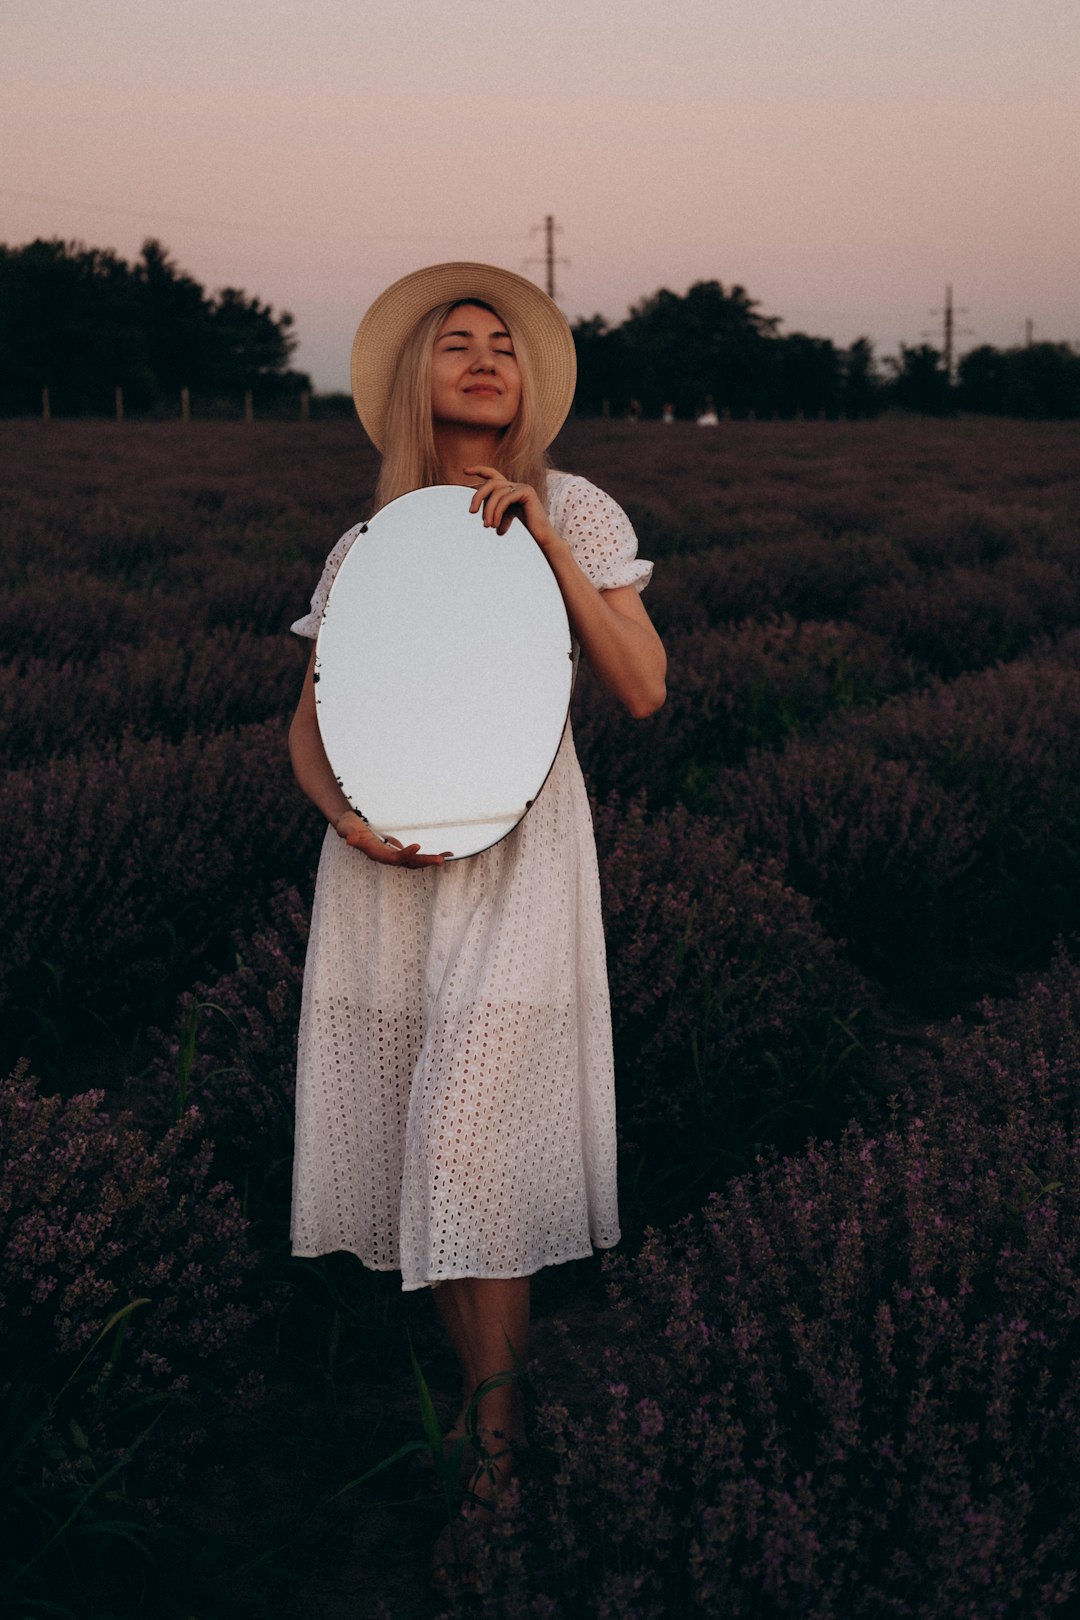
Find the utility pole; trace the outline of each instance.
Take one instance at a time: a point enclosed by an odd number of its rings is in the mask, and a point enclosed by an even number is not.
[[[540,230],[544,231],[545,245],[544,263],[545,267],[545,292],[554,301],[556,297],[555,268],[556,264],[568,265],[570,261],[564,257],[556,258],[554,240],[556,232],[561,233],[561,227],[556,226],[553,214],[547,214],[542,226],[534,226],[529,235],[534,235]],[[536,258],[526,261],[530,264],[540,262]]]
[[[1033,338],[1034,324],[1033,319],[1029,318],[1025,320],[1025,346],[1029,348],[1033,345]]]
[[[945,290],[945,302],[942,308],[929,311],[933,315],[943,316],[942,351],[945,373],[950,386],[955,382],[954,359],[954,338],[961,332],[966,335],[973,335],[972,329],[966,328],[960,329],[955,326],[954,318],[955,314],[967,314],[966,307],[954,310],[952,285],[948,284]],[[925,332],[924,336],[934,335]]]

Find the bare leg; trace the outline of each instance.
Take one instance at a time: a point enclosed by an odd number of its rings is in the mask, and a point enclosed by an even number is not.
[[[436,1303],[461,1363],[466,1404],[477,1388],[492,1378],[524,1366],[528,1349],[530,1282],[529,1278],[501,1279],[464,1278],[442,1283],[435,1288]],[[493,1495],[513,1470],[512,1455],[496,1455],[524,1437],[520,1390],[516,1380],[502,1384],[481,1397],[476,1413],[477,1426],[486,1432],[487,1450],[495,1455],[494,1463],[473,1484],[478,1495]]]
[[[461,1408],[447,1436],[451,1441],[464,1435],[467,1408],[479,1380],[474,1371],[471,1350],[462,1316],[460,1298],[461,1282],[455,1279],[434,1285],[433,1293],[438,1313],[458,1358],[462,1377]]]
[[[523,1368],[527,1357],[530,1307],[530,1279],[462,1279],[446,1281],[434,1287],[436,1304],[461,1363],[466,1405],[450,1435],[464,1433],[465,1411],[476,1390],[488,1380]],[[512,1447],[524,1439],[521,1393],[516,1378],[488,1392],[477,1403],[475,1418],[485,1454],[469,1483],[473,1499],[490,1500],[506,1485],[516,1469]],[[476,1569],[467,1543],[455,1538],[453,1526],[447,1525],[439,1537],[433,1554],[432,1582],[439,1589],[455,1583],[464,1591],[475,1589]]]

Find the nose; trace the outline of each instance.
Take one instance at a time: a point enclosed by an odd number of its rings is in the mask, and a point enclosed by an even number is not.
[[[470,370],[474,372],[481,371],[495,371],[494,356],[494,351],[487,347],[482,347],[477,353],[472,362]]]

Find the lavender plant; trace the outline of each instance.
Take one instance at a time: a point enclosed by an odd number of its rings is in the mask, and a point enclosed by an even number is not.
[[[741,762],[753,747],[776,747],[792,732],[812,727],[828,715],[876,702],[912,684],[913,666],[895,654],[885,637],[845,623],[823,623],[785,618],[674,632],[667,637],[669,680],[667,702],[645,725],[632,719],[585,668],[578,673],[573,708],[575,742],[593,790],[601,798],[614,789],[626,797],[642,790],[652,806],[680,802],[705,807],[716,768]]]
[[[8,879],[0,909],[0,1001],[7,1009],[9,1040],[26,1032],[30,1011],[51,1012],[50,989],[56,983],[67,1000],[121,1015],[176,990],[178,974],[186,976],[245,919],[274,879],[289,872],[306,881],[322,830],[290,778],[282,725],[272,722],[172,744],[128,738],[80,760],[68,757],[10,772],[0,788],[0,822],[5,830]]]
[[[140,1122],[156,1134],[195,1107],[214,1141],[227,1174],[247,1189],[247,1207],[257,1213],[269,1207],[280,1221],[290,1182],[296,1049],[309,912],[294,888],[280,886],[272,897],[265,918],[247,935],[234,936],[235,965],[210,980],[196,985],[180,997],[171,1029],[152,1033],[152,1058],[146,1070],[128,1081],[128,1093]]]
[[[1080,867],[1080,793],[1074,768],[1080,749],[1080,684],[1070,639],[1059,651],[963,677],[924,693],[893,699],[876,710],[826,724],[814,738],[793,738],[780,753],[758,753],[743,767],[717,775],[715,801],[721,815],[742,823],[749,848],[778,857],[788,883],[818,900],[826,928],[849,939],[858,962],[899,977],[919,994],[954,993],[965,981],[965,963],[1023,966],[1047,949],[1056,932],[1074,927]]]
[[[947,678],[1025,653],[1039,639],[1080,624],[1080,589],[1073,574],[1061,563],[1034,557],[1009,557],[991,571],[960,567],[941,569],[917,579],[893,581],[868,590],[856,613],[859,623],[889,637],[897,651],[911,658],[917,666]]]
[[[866,1006],[865,987],[814,920],[807,900],[784,886],[773,863],[745,860],[737,838],[681,808],[649,815],[639,801],[627,805],[613,797],[599,808],[596,818],[610,967],[627,1211],[654,1221],[691,1208],[767,1142],[797,1146],[810,1129],[843,1121],[867,1076],[859,1022]]]
[[[191,628],[183,640],[159,638],[140,644],[111,645],[87,662],[36,658],[0,669],[0,743],[9,759],[23,763],[60,754],[91,755],[96,748],[126,734],[180,741],[189,732],[209,733],[271,719],[287,712],[299,689],[303,666],[303,648],[283,637],[263,636],[219,627],[209,632]]]
[[[236,1197],[214,1173],[213,1149],[193,1111],[156,1142],[124,1120],[107,1116],[100,1091],[70,1097],[42,1096],[23,1065],[0,1085],[0,1395],[6,1415],[0,1448],[0,1480],[6,1536],[1,1579],[23,1600],[72,1584],[58,1577],[57,1560],[77,1582],[79,1547],[98,1545],[103,1534],[152,1539],[204,1437],[206,1424],[227,1409],[241,1411],[258,1392],[243,1366],[246,1339],[262,1305],[254,1305],[248,1283],[254,1259]]]
[[[592,1380],[589,1410],[572,1409],[556,1384],[538,1416],[538,1458],[486,1547],[491,1591],[481,1611],[486,1620],[589,1615],[671,1617],[753,1615],[831,1620],[878,1620],[879,1616],[1043,1620],[1070,1610],[1080,1589],[1080,1360],[1077,1355],[1077,1301],[1080,1284],[1080,1119],[1074,1082],[1080,1057],[1080,967],[1063,957],[1012,1006],[985,1006],[983,1027],[949,1032],[937,1059],[897,1094],[872,1131],[857,1123],[789,1158],[763,1160],[670,1234],[653,1233],[639,1254],[610,1264],[611,1339]]]

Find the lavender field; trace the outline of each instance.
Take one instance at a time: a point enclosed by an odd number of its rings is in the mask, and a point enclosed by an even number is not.
[[[884,418],[876,422],[569,423],[555,461],[596,480],[628,509],[657,572],[645,599],[670,652],[670,701],[651,721],[633,722],[584,673],[574,699],[575,735],[593,796],[606,911],[618,1069],[625,1241],[617,1257],[540,1276],[529,1463],[490,1540],[483,1620],[787,1620],[1037,1620],[1080,1611],[1080,429],[1074,424]],[[404,1457],[372,1472],[422,1434],[409,1342],[440,1403],[454,1389],[428,1301],[340,1256],[297,1263],[287,1253],[292,1064],[310,893],[323,826],[291,781],[284,741],[307,650],[290,635],[334,539],[367,509],[375,463],[354,423],[132,424],[0,422],[2,828],[0,1261],[4,1600],[13,1615],[413,1619],[446,1608],[425,1590],[425,1560],[441,1511]]]

